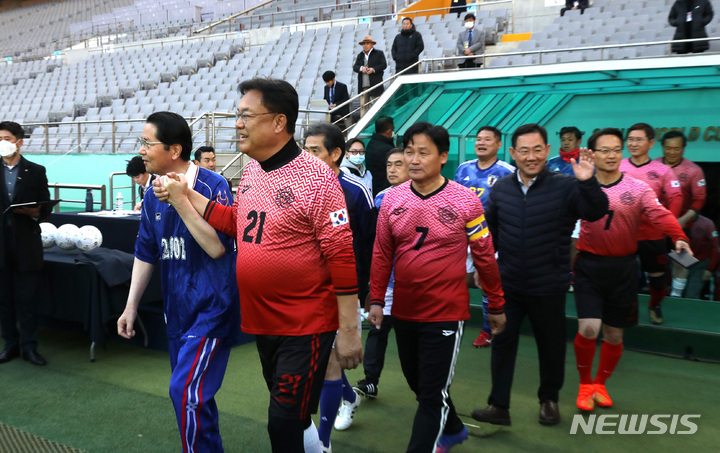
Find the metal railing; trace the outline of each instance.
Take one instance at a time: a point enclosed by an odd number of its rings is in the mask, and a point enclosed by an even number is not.
[[[530,63],[531,65],[538,64],[543,64],[542,56],[546,54],[552,54],[572,52],[585,52],[595,50],[600,50],[600,58],[579,61],[601,61],[606,59],[606,51],[613,49],[619,49],[636,47],[667,46],[668,50],[668,54],[648,56],[638,56],[634,58],[663,58],[671,56],[670,48],[673,43],[689,43],[701,41],[720,41],[720,37],[703,38],[680,40],[669,40],[645,42],[621,44],[611,44],[553,49],[543,49],[527,50],[477,55],[472,58],[482,58],[483,63],[482,67],[488,67],[486,63],[491,62],[493,58],[517,56],[538,55],[539,61]],[[468,57],[463,56],[450,56],[421,60],[430,64],[429,65],[430,72],[435,72],[435,69],[447,70],[443,64],[438,66],[432,63],[450,61],[465,61]],[[458,68],[450,68],[454,71]]]
[[[127,176],[126,172],[114,172],[109,175],[109,193],[111,200],[116,189],[131,189],[131,200],[123,200],[123,206],[129,203],[131,204],[131,211],[137,202],[138,197],[135,183],[131,178],[131,184],[128,186],[115,186],[114,183],[115,183],[114,178],[117,176]],[[111,205],[113,205],[111,201]]]
[[[93,196],[93,206],[100,205],[101,211],[106,209],[106,185],[69,184],[61,183],[49,183],[48,187],[53,189],[53,199],[60,199],[60,189],[82,190],[85,195],[88,189],[95,191],[100,191],[100,200],[96,202],[96,197]],[[73,203],[86,204],[86,199],[73,199],[63,198],[62,203]],[[59,212],[60,204],[54,206],[54,212]]]

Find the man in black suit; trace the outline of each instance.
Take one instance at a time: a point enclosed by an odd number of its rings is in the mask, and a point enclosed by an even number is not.
[[[50,206],[20,207],[4,213],[11,204],[45,201],[50,199],[45,168],[29,161],[19,154],[25,133],[17,122],[0,122],[0,154],[3,162],[0,171],[0,208],[3,229],[0,235],[0,328],[6,345],[0,355],[0,363],[4,363],[22,355],[24,359],[35,365],[45,365],[46,361],[37,351],[37,341],[36,290],[40,283],[40,271],[43,265],[43,248],[39,223],[48,217],[50,212]]]
[[[147,190],[152,188],[152,183],[155,179],[155,175],[151,175],[146,169],[142,157],[138,155],[129,160],[126,169],[126,173],[132,180],[136,184],[138,184],[138,194],[140,201],[135,204],[134,211],[140,211],[142,207],[142,202],[144,198],[144,195]]]
[[[383,92],[385,88],[381,85],[371,91],[366,92],[369,88],[382,82],[383,80],[383,73],[387,66],[385,55],[381,50],[374,49],[375,41],[368,34],[363,40],[358,43],[364,48],[357,56],[356,60],[353,67],[353,71],[358,73],[358,92],[364,94],[361,98],[361,114],[365,113],[365,105],[372,99],[379,97]]]
[[[330,110],[349,100],[348,86],[335,80],[336,74],[332,71],[327,71],[323,73],[322,78],[326,86],[324,88],[324,99],[328,102]],[[335,124],[338,121],[349,114],[350,109],[349,103],[331,114],[331,122]],[[349,118],[345,118],[345,125],[347,125]]]
[[[568,10],[575,10],[580,9],[582,15],[585,9],[589,6],[589,0],[565,0],[565,7],[560,10],[560,16],[564,16],[564,13]]]

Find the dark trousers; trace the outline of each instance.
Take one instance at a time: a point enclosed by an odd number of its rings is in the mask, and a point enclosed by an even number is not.
[[[463,430],[463,425],[456,412],[449,394],[449,389],[453,376],[465,321],[431,322],[413,322],[394,318],[394,325],[399,356],[403,373],[410,387],[416,395],[418,406],[413,425],[412,434],[407,452],[433,453],[441,434],[456,434]]]
[[[363,366],[366,380],[378,386],[381,373],[384,367],[385,357],[388,341],[388,337],[393,325],[393,316],[384,316],[380,329],[371,328],[368,332],[365,348],[363,362]]]
[[[563,386],[566,347],[565,328],[565,294],[548,296],[536,296],[505,293],[505,304],[506,326],[502,333],[493,337],[491,358],[492,378],[492,389],[488,402],[502,408],[510,408],[510,397],[519,340],[519,333],[521,324],[526,315],[529,317],[537,346],[539,360],[540,382],[538,397],[540,402],[549,400],[557,402],[560,390]]]
[[[13,348],[19,346],[25,351],[37,349],[37,335],[38,325],[36,313],[36,294],[40,279],[40,271],[32,271],[24,272],[9,270],[0,270],[0,327],[6,348]]]

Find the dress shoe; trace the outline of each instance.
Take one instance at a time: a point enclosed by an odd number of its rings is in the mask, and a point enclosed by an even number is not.
[[[23,360],[28,361],[34,365],[43,366],[47,364],[46,360],[35,350],[29,350],[23,352]]]
[[[11,360],[20,356],[19,349],[17,346],[15,347],[5,348],[0,354],[0,364],[8,362]]]
[[[472,418],[477,421],[496,425],[511,426],[511,421],[510,415],[508,409],[498,407],[490,403],[485,409],[477,409],[472,412]]]
[[[560,421],[560,415],[558,406],[557,402],[548,400],[542,402],[540,407],[539,418],[539,423],[543,425],[557,425]]]

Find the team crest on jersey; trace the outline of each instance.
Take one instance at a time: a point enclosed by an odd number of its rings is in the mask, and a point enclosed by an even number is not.
[[[215,200],[217,202],[224,205],[230,205],[228,193],[227,192],[223,190],[223,191],[219,192],[216,197]]]
[[[702,187],[706,185],[706,183],[705,179],[700,179],[702,180],[699,180],[697,184],[699,186],[697,187]]]
[[[158,222],[161,221],[161,214],[160,212],[156,212],[155,216],[155,220]]]
[[[344,208],[330,214],[330,219],[333,227],[337,227],[348,223],[348,217],[347,210]]]
[[[675,188],[679,188],[680,186],[680,182],[676,180],[672,180],[671,183],[671,187]]]
[[[248,185],[242,185],[240,191],[241,194],[243,194],[247,192],[250,188],[252,186]]]
[[[689,179],[688,175],[685,173],[680,173],[682,174],[678,175],[678,180],[681,182],[687,182]]]
[[[658,180],[660,177],[658,173],[654,171],[649,171],[646,175],[649,180]]]
[[[626,192],[621,195],[620,196],[620,200],[623,205],[631,205],[633,204],[635,200],[635,196],[630,192]]]
[[[283,188],[277,190],[275,199],[275,203],[281,208],[285,209],[289,207],[296,200],[293,193],[291,187],[287,186]]]
[[[392,212],[391,215],[396,215],[398,216],[405,212],[407,209],[408,208],[400,207],[399,208],[395,208]]]
[[[446,225],[453,225],[458,218],[458,214],[454,211],[452,207],[447,206],[445,207],[438,207],[438,218],[440,222]]]
[[[492,187],[498,179],[498,176],[496,175],[489,175],[487,179],[487,183],[489,187]]]

